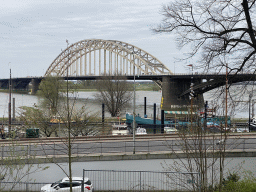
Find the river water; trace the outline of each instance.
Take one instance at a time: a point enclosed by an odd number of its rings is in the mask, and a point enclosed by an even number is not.
[[[158,111],[159,111],[160,104],[161,98],[161,92],[151,91],[144,92],[142,91],[137,91],[136,94],[136,108],[137,106],[136,112],[139,113],[144,113],[144,107],[143,109],[144,102],[144,98],[146,95],[147,99],[147,109],[148,111],[152,116],[153,112],[153,104],[156,103]],[[95,92],[79,92],[72,95],[71,94],[72,99],[74,97],[78,98],[76,101],[76,106],[78,107],[84,105],[86,106],[88,112],[94,113],[99,112],[97,113],[101,113],[101,103],[98,103],[94,98]],[[18,116],[20,112],[20,107],[23,106],[33,107],[36,103],[37,106],[40,102],[38,97],[34,95],[21,94],[13,93],[11,98],[15,98],[15,106],[16,116]],[[8,115],[8,110],[9,94],[7,93],[0,93],[0,117],[7,117]],[[127,112],[132,112],[132,103],[128,108],[123,110],[123,115]],[[106,112],[105,116],[109,117],[111,115],[110,114]]]
[[[144,114],[144,97],[148,98],[147,99],[147,115],[152,118],[153,114],[153,104],[156,103],[157,110],[157,114],[160,119],[160,105],[162,93],[159,91],[136,91],[136,113]],[[97,113],[101,114],[101,103],[98,103],[94,98],[95,92],[78,92],[71,96],[78,98],[76,106],[78,107],[84,105],[85,105],[89,113]],[[11,98],[15,98],[15,106],[16,116],[18,116],[20,112],[19,107],[23,106],[27,106],[31,107],[35,104],[39,104],[39,100],[37,96],[25,94],[21,94],[13,93]],[[230,116],[238,118],[248,118],[248,94],[243,94],[242,99],[239,97],[240,101],[245,101],[237,103],[240,104],[234,108],[230,108],[228,113],[236,111]],[[218,114],[220,115],[224,114],[224,97],[222,96],[217,100],[212,97],[217,92],[214,90],[204,94],[204,99],[208,101],[210,109],[217,104],[219,106],[218,110]],[[8,117],[8,110],[9,94],[0,92],[0,117]],[[132,101],[130,106],[123,110],[121,116],[128,112],[133,112],[132,105],[133,107]],[[106,112],[105,116],[109,118],[110,114]]]

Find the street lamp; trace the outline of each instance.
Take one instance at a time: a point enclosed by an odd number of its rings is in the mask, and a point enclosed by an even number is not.
[[[135,127],[136,125],[135,122],[136,124],[135,119],[136,114],[135,111],[136,93],[135,80],[135,61],[133,52],[132,51],[133,67],[134,83],[134,93],[133,108],[133,154],[135,154]]]

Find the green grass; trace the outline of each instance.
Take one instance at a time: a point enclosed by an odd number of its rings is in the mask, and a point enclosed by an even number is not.
[[[231,120],[233,121],[231,122],[239,122],[244,123],[248,122],[248,118],[235,118]]]

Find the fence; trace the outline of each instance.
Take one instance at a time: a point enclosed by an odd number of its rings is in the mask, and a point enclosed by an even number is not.
[[[126,171],[104,170],[83,170],[83,176],[88,177],[91,181],[95,192],[118,191],[118,192],[123,191],[127,192],[130,191],[153,191],[157,192],[172,191],[201,191],[200,186],[200,174],[195,172],[196,173],[174,172],[164,172],[142,171]],[[47,183],[25,182],[5,182],[1,181],[0,184],[0,191],[11,191],[28,192],[41,191],[41,187],[52,182]],[[83,188],[77,186],[75,192],[83,192]],[[46,192],[56,191],[56,189],[50,188]],[[64,191],[69,191],[67,186],[67,190],[64,189]]]
[[[167,191],[200,191],[200,173],[165,172],[143,171],[126,171],[104,170],[83,170],[83,176],[89,177],[92,182],[95,191],[162,191],[160,192]]]
[[[134,142],[130,141],[110,142],[103,142],[99,142],[87,143],[76,143],[72,144],[72,155],[102,154],[107,153],[125,153],[123,154],[129,153],[133,151],[133,146]],[[15,148],[16,152],[22,151],[26,151],[27,155],[39,156],[43,156],[47,155],[54,156],[63,155],[67,155],[67,150],[63,143],[43,143],[45,144],[35,145],[31,144],[29,145],[24,144],[21,146],[17,145]],[[135,146],[136,152],[142,152],[149,153],[157,151],[181,151],[182,145],[177,145],[181,141],[172,140],[166,141],[168,140],[156,140],[152,141],[149,140],[145,141],[136,141]],[[256,150],[255,139],[253,138],[247,138],[245,139],[233,139],[227,140],[226,149],[233,150],[237,149],[244,152],[248,150]],[[3,158],[9,156],[10,146],[6,145],[6,146],[2,145],[0,148],[1,152],[0,156]],[[206,148],[212,147],[214,143],[210,142],[206,144]]]

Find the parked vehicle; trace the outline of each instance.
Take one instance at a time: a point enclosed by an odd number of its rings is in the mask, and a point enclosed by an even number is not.
[[[68,177],[63,178],[63,179],[51,184],[48,184],[44,186],[41,188],[41,192],[56,192],[54,191],[69,192],[70,190],[70,181]],[[82,177],[72,177],[72,191],[75,192],[81,192],[82,183],[83,179]],[[84,180],[84,191],[87,192],[92,192],[94,191],[93,188],[91,181],[90,182],[89,178],[85,177]]]
[[[174,134],[178,133],[178,130],[174,127],[164,127],[164,132],[167,134]]]

